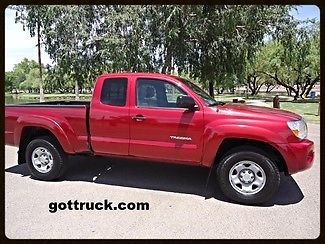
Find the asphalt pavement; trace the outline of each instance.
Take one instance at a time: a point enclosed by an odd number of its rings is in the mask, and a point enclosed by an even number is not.
[[[282,176],[279,192],[267,203],[262,206],[247,206],[231,202],[222,195],[214,177],[205,192],[205,181],[208,171],[197,167],[180,166],[98,157],[89,157],[79,156],[70,158],[68,171],[66,175],[57,181],[49,182],[41,181],[31,178],[26,164],[17,165],[17,147],[5,146],[5,235],[11,239],[49,239],[53,238],[76,239],[80,238],[121,239],[146,238],[225,239],[229,238],[244,239],[256,238],[287,239],[313,239],[319,237],[320,230],[320,124],[309,124],[309,138],[315,142],[316,158],[313,166],[309,170],[298,173],[288,177]],[[72,201],[87,202],[102,202],[106,199],[114,204],[121,202],[149,202],[149,210],[59,210],[54,213],[49,212],[49,204]]]

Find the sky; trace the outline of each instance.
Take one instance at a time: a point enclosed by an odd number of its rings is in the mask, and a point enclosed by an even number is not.
[[[13,69],[13,66],[21,61],[25,58],[32,59],[38,62],[37,53],[37,46],[36,48],[37,41],[37,37],[30,37],[29,30],[23,31],[23,26],[19,23],[15,24],[15,11],[7,8],[5,11],[5,71],[9,71]],[[297,10],[293,10],[289,13],[299,20],[303,20],[309,18],[313,18],[320,19],[320,12],[319,8],[315,5],[300,5]],[[48,64],[52,64],[52,61],[42,47],[42,62],[44,65]]]
[[[30,37],[29,30],[23,31],[23,25],[15,22],[15,11],[10,9],[6,8],[5,13],[5,71],[9,71],[13,69],[13,66],[21,61],[25,58],[32,59],[38,62],[37,49],[36,45],[37,45],[37,37]],[[52,64],[51,60],[43,48],[42,53],[42,64]]]

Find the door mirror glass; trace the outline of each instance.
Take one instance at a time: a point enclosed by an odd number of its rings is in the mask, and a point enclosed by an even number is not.
[[[185,95],[181,95],[177,97],[177,101],[176,103],[177,107],[182,108],[186,108],[191,111],[193,111],[197,109],[197,106],[193,98],[189,96]]]

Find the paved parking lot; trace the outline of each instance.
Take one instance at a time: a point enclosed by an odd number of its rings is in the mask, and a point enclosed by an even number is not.
[[[26,164],[17,165],[17,148],[5,146],[5,233],[8,238],[18,239],[25,238],[165,238],[237,238],[241,239],[256,238],[317,238],[320,233],[320,129],[319,124],[309,124],[309,138],[315,141],[316,159],[312,168],[307,171],[296,174],[291,177],[283,176],[279,191],[273,199],[263,206],[246,206],[230,202],[222,196],[214,181],[209,185],[206,198],[204,188],[207,171],[200,168],[149,163],[116,159],[80,157],[75,157],[70,160],[69,170],[62,180],[51,182],[45,182],[32,179],[29,174]],[[49,202],[66,202],[70,200],[102,202],[106,199],[113,202],[147,202],[151,205],[149,211],[107,211],[67,210],[49,213]]]

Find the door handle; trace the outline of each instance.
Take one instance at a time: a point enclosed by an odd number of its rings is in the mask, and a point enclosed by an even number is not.
[[[146,119],[147,118],[142,115],[138,115],[140,114],[134,116],[133,115],[132,120],[138,121],[142,121]]]

